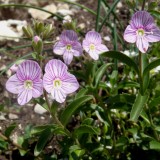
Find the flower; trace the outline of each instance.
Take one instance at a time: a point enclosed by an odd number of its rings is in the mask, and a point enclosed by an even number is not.
[[[82,47],[81,44],[78,42],[78,38],[76,33],[72,30],[67,30],[63,31],[60,37],[60,41],[55,44],[53,48],[53,52],[56,54],[61,55],[63,55],[64,62],[68,65],[70,64],[73,58],[73,56],[77,56],[77,57],[81,55],[83,50],[82,51]]]
[[[9,78],[7,82],[6,83],[6,89],[10,92],[16,94],[18,94],[18,103],[21,105],[23,105],[27,103],[33,98],[37,98],[42,95],[43,91],[43,86],[41,76],[41,69],[37,62],[30,60],[26,60],[19,65],[17,70],[15,74]]]
[[[100,43],[102,42],[101,35],[97,32],[93,31],[89,31],[86,35],[82,45],[84,49],[94,60],[98,60],[99,58],[99,54],[103,53],[104,52],[108,51],[108,48],[104,45]]]
[[[75,76],[67,72],[68,67],[61,61],[59,60],[53,59],[48,62],[45,67],[45,73],[43,79],[43,85],[45,89],[48,93],[51,93],[52,98],[56,100],[57,102],[62,103],[65,101],[67,94],[73,93],[74,92],[79,88],[79,84]]]
[[[153,18],[148,12],[144,11],[137,11],[133,16],[131,20],[130,25],[128,25],[124,33],[124,38],[127,42],[132,43],[136,43],[137,48],[143,53],[146,53],[147,49],[148,51],[149,42],[155,42],[160,41],[160,31],[158,27],[154,24],[154,20]]]

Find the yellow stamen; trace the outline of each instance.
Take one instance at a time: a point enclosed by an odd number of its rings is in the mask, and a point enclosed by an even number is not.
[[[95,45],[94,44],[90,44],[89,48],[91,49],[89,50],[93,50],[91,51],[95,50]]]
[[[24,83],[25,90],[26,89],[32,89],[33,87],[33,82],[30,80],[26,80]]]

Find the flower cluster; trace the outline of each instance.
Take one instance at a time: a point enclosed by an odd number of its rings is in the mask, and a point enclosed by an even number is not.
[[[98,60],[100,54],[104,52],[108,51],[108,49],[105,45],[101,44],[102,42],[102,40],[100,34],[94,31],[89,31],[86,35],[85,39],[83,40],[82,47],[78,40],[78,36],[77,35],[74,31],[70,30],[65,30],[67,31],[63,31],[60,37],[60,41],[59,41],[55,44],[53,48],[53,52],[58,55],[63,55],[64,62],[68,65],[70,64],[73,58],[73,56],[75,56],[77,57],[82,55],[83,49],[95,60]]]
[[[64,102],[66,98],[67,94],[73,93],[75,91],[79,88],[79,85],[74,75],[70,74],[67,70],[68,69],[66,65],[62,62],[59,60],[55,59],[51,60],[46,64],[44,78],[43,76],[43,80],[41,79],[42,75],[42,72],[40,67],[37,62],[31,60],[27,60],[21,63],[18,67],[16,74],[10,77],[6,83],[6,89],[10,92],[15,94],[19,94],[17,99],[19,104],[23,105],[29,102],[32,98],[36,98],[40,97],[43,93],[43,87],[49,93],[51,93],[53,99],[60,103]]]

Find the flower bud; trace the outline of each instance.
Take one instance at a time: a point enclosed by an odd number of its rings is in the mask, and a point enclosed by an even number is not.
[[[36,43],[42,39],[40,37],[36,35],[36,36],[33,37],[33,41]]]

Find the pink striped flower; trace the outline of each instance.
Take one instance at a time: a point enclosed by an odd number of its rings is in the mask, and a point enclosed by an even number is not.
[[[78,41],[78,38],[76,33],[72,30],[65,30],[67,31],[63,31],[60,37],[60,41],[55,44],[53,48],[53,52],[56,54],[61,55],[63,55],[64,62],[68,65],[70,64],[73,58],[73,56],[76,56],[77,57],[81,55],[83,50],[82,51],[82,47],[81,45]]]
[[[124,38],[127,42],[132,43],[136,43],[137,48],[143,53],[147,53],[145,52],[147,51],[149,46],[149,42],[155,42],[160,41],[160,29],[155,25],[153,17],[147,12],[145,11],[137,11],[133,16],[131,20],[130,25],[128,25],[124,33]]]
[[[93,31],[89,31],[86,35],[82,45],[84,49],[94,60],[98,60],[99,58],[99,54],[103,53],[104,52],[108,51],[108,49],[104,44],[100,44],[102,43],[101,35],[97,32]]]
[[[68,67],[61,61],[59,60],[53,59],[48,62],[45,67],[45,73],[43,79],[43,85],[45,89],[48,93],[51,93],[53,99],[60,103],[62,103],[65,101],[67,94],[73,93],[74,92],[79,88],[79,84],[75,76],[67,72]]]
[[[16,94],[18,94],[18,103],[21,105],[23,105],[27,103],[33,98],[37,98],[42,95],[43,91],[43,86],[41,76],[41,69],[37,62],[30,60],[26,60],[19,65],[17,70],[15,74],[9,78],[7,82],[6,83],[6,89],[10,92]]]

